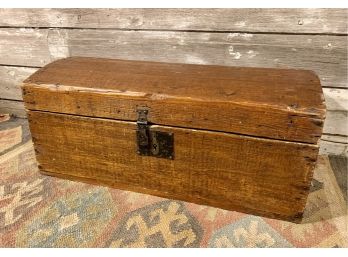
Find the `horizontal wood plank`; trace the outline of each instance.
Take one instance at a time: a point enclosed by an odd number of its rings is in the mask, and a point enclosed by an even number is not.
[[[18,117],[25,118],[27,117],[26,112],[24,107],[24,103],[21,101],[15,101],[0,99],[0,113],[3,114],[12,114]]]
[[[333,111],[348,111],[348,89],[339,89],[327,88],[323,88],[325,99],[327,109]]]
[[[48,47],[48,38],[49,30],[29,29],[0,29],[0,64],[20,66],[34,66],[41,67],[47,63],[51,61],[51,56]]]
[[[6,65],[33,66],[41,67],[54,60],[70,56],[83,56],[138,60],[203,64],[210,64],[232,66],[259,67],[308,69],[316,72],[319,76],[323,86],[347,88],[347,38],[343,36],[293,35],[273,35],[234,33],[203,33],[185,32],[135,31],[64,29],[12,29],[2,28],[0,32],[0,64]]]
[[[346,136],[338,135],[324,134],[321,139],[321,140],[330,142],[337,143],[348,144],[348,137]]]
[[[348,136],[348,112],[346,111],[327,111],[326,116],[326,118],[324,124],[324,130],[323,128],[324,133],[340,135]]]
[[[0,26],[7,27],[44,27],[99,28],[126,29],[159,30],[183,30],[216,31],[233,31],[285,33],[330,33],[347,34],[347,27],[345,22],[347,19],[347,13],[345,9],[0,9]]]
[[[320,146],[319,150],[319,154],[326,155],[340,155],[348,157],[348,143],[343,143],[331,141],[332,140],[345,140],[343,141],[347,142],[347,137],[333,136],[327,135],[323,135],[323,137],[321,141],[320,139],[319,146]],[[327,141],[326,138],[329,138],[330,141]]]
[[[23,80],[30,76],[32,74],[36,71],[37,71],[37,68],[18,67],[8,66],[0,66],[0,98],[12,100],[22,100],[22,94],[20,86]]]

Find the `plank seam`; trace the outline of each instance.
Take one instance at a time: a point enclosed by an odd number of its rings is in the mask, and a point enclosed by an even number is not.
[[[172,125],[168,125],[159,123],[153,124],[150,122],[147,124],[152,125],[156,125],[160,126],[167,127],[182,129],[186,129],[202,131],[209,132],[222,133],[228,135],[240,136],[242,137],[258,139],[264,140],[268,140],[276,142],[295,143],[303,145],[307,145],[315,147],[319,145],[316,143],[305,142],[296,140],[295,141],[291,141],[284,139],[261,136],[250,135],[241,133],[233,132],[228,132],[220,130],[206,129],[191,127],[178,126]],[[105,117],[86,115],[58,112],[45,110],[35,109],[29,109],[25,108],[27,112],[53,114],[58,115],[76,117],[83,118],[91,118],[101,120],[110,121],[127,122],[131,122],[135,123],[136,121],[135,120],[125,119],[120,119]]]
[[[20,102],[24,102],[21,100],[15,99],[1,98],[0,99],[1,100],[9,101]]]
[[[348,137],[348,136],[339,134],[324,133],[321,135],[325,136],[323,135],[329,136],[333,136],[344,137],[344,138]],[[336,143],[344,145],[348,145],[347,143],[338,142],[336,141],[328,140],[321,138],[320,141],[330,142],[332,143]],[[6,99],[0,98],[0,102],[2,100],[9,101],[20,102],[24,102],[20,100],[16,100]],[[27,119],[28,118],[18,117],[19,118],[23,119]],[[104,119],[108,119],[106,118],[101,118]],[[85,117],[87,116],[82,116]]]
[[[348,143],[334,141],[330,140],[320,139],[320,141],[328,142],[338,144],[344,145],[348,146]]]
[[[347,87],[343,87],[331,86],[322,86],[322,88],[333,89],[348,90],[348,88]]]
[[[326,134],[324,135],[333,136],[337,136],[344,137],[348,137],[347,135],[336,134],[332,133],[323,133],[323,135]]]
[[[32,66],[20,65],[6,64],[0,63],[0,66],[16,67],[19,68],[41,68],[44,66]]]
[[[138,29],[132,28],[134,29],[118,28],[99,28],[93,27],[89,28],[81,27],[34,27],[27,26],[29,27],[23,26],[0,26],[0,29],[22,29],[20,28],[27,29],[50,29],[83,30],[105,30],[128,31],[138,31],[161,32],[177,32],[200,33],[235,33],[258,34],[264,34],[287,35],[306,35],[329,36],[348,36],[348,33],[333,33],[335,32],[330,33],[324,32],[326,33],[312,33],[284,32],[281,31],[277,32],[260,31],[238,30],[202,30],[196,29],[198,30],[190,29],[192,30],[178,29]]]

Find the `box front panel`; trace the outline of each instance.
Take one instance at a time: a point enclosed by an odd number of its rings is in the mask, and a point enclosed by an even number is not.
[[[318,150],[317,146],[312,145],[234,135],[230,134],[153,125],[150,130],[174,133],[174,159],[159,158],[151,156],[144,156],[137,154],[136,123],[34,111],[29,111],[28,116],[40,170],[46,174],[105,185],[127,190],[140,192],[233,210],[289,220],[296,220],[301,217],[307,197]]]

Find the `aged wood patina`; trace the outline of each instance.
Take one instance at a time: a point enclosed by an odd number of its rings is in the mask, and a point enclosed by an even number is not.
[[[99,58],[74,57],[56,61],[40,69],[24,82],[22,89],[40,170],[45,174],[116,187],[122,189],[141,192],[270,217],[294,221],[301,220],[318,154],[318,141],[321,136],[325,114],[325,104],[319,79],[313,72],[304,70],[252,68],[181,64],[103,59]]]

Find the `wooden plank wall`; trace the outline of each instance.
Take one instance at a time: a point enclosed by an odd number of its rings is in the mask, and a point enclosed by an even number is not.
[[[321,145],[321,154],[347,155],[348,147],[348,96],[347,73],[347,10],[343,9],[0,9],[0,112],[10,112],[22,117],[25,116],[19,85],[21,81],[39,68],[54,60],[70,56],[86,56],[185,63],[264,67],[293,68],[314,70],[320,77],[326,100],[328,110]]]

